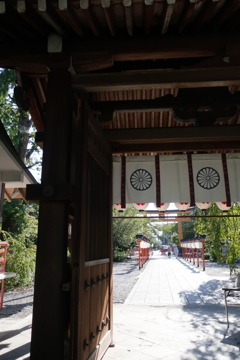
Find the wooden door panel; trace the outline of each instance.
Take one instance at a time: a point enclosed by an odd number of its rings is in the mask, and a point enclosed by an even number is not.
[[[72,337],[73,341],[71,360],[97,360],[101,358],[111,342],[111,327],[109,322],[112,297],[109,290],[111,286],[112,276],[111,216],[112,202],[112,157],[109,145],[85,104],[81,102],[81,108],[79,112],[78,154],[76,175],[76,199],[74,213],[74,232],[72,249],[74,259],[72,269],[73,274],[72,279],[73,283],[72,298]]]
[[[102,337],[104,337],[109,329],[109,323],[108,319],[110,318],[109,309],[109,288],[108,284],[109,278],[109,264],[104,264],[103,267],[103,272],[105,279],[103,282],[102,291],[102,333]]]
[[[90,327],[89,321],[90,315],[89,303],[90,303],[91,292],[90,283],[91,279],[90,272],[90,268],[84,268],[84,273],[82,285],[83,291],[81,291],[81,296],[80,302],[82,303],[79,322],[80,322],[80,327],[81,339],[79,343],[80,351],[80,358],[78,359],[86,359],[89,357],[90,351],[89,341]]]
[[[98,300],[100,300],[99,295],[101,287],[101,282],[97,279],[101,279],[100,278],[101,265],[91,266],[91,287],[90,308],[90,353],[94,352],[93,351],[97,346],[99,341],[97,333],[97,330],[98,320],[100,316],[101,302]]]

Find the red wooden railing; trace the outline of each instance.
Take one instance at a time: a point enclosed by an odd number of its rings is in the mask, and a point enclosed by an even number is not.
[[[139,270],[142,266],[143,268],[144,263],[149,259],[149,251],[150,245],[147,241],[143,240],[138,240],[138,254]]]

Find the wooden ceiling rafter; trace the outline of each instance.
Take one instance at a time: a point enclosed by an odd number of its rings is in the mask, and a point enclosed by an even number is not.
[[[213,31],[217,31],[225,22],[227,22],[236,11],[239,10],[240,6],[240,2],[237,0],[233,0],[225,3],[225,5],[220,9],[216,18],[213,23]]]
[[[144,0],[144,30],[145,34],[150,34],[151,30],[152,19],[153,13],[153,0]]]
[[[219,6],[219,4],[220,0],[210,0],[206,2],[205,2],[202,8],[194,22],[194,24],[192,24],[193,29],[197,32],[198,32],[207,25],[212,18],[213,17],[216,10]]]
[[[27,4],[26,11],[18,11],[18,7],[17,10],[18,12],[20,17],[21,17],[23,22],[26,22],[29,26],[33,28],[35,32],[39,34],[39,36],[43,36],[44,37],[48,35],[51,29],[36,12],[35,9]]]
[[[188,0],[190,1],[186,2],[185,6],[183,9],[179,23],[179,30],[178,28],[179,33],[181,33],[185,30],[184,29],[189,22],[190,18],[191,19],[194,9],[197,4],[196,0]]]
[[[37,37],[38,31],[37,32],[34,26],[34,28],[30,26],[27,22],[25,22],[21,15],[21,13],[19,13],[14,9],[12,7],[8,2],[6,5],[6,11],[3,20],[1,17],[1,23],[2,21],[6,24],[10,25],[11,28],[13,32],[17,35],[17,39],[20,40],[23,36],[28,39],[33,39]]]
[[[173,12],[176,1],[177,0],[167,0],[167,2],[165,2],[163,13],[161,26],[160,28],[160,32],[162,35],[167,33],[168,28],[170,24],[171,19]]]
[[[61,18],[62,18],[63,22],[65,22],[70,25],[70,26],[74,33],[80,37],[80,38],[84,37],[84,32],[82,28],[79,23],[76,13],[68,9],[64,10],[66,11],[59,11],[58,13]],[[89,15],[89,25],[91,19]]]
[[[100,37],[100,30],[98,26],[97,20],[94,15],[90,7],[89,0],[80,0],[80,7],[87,22],[88,23],[91,30],[95,37]]]
[[[128,34],[131,36],[133,35],[133,22],[132,5],[132,0],[123,0],[124,9],[125,15],[126,26]]]
[[[66,33],[59,20],[56,16],[56,14],[48,3],[48,7],[40,6],[39,2],[34,6],[37,7],[39,9],[38,14],[42,19],[45,22],[43,23],[47,23],[50,28],[51,28],[59,34],[65,37],[66,37]]]
[[[115,37],[116,35],[116,26],[113,20],[110,8],[110,0],[101,0],[101,4],[104,14],[107,25],[109,30],[112,37]]]

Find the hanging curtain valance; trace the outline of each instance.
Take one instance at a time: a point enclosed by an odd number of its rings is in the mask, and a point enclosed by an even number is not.
[[[196,203],[201,203],[224,202],[226,207],[231,207],[232,203],[240,201],[240,153],[233,154],[195,154],[169,155],[125,157],[113,157],[113,203],[123,205],[127,203],[155,203],[158,207],[165,203],[188,203],[188,206],[195,206]]]

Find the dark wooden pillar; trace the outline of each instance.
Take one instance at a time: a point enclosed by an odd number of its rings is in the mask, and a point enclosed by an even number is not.
[[[39,231],[37,249],[37,260],[34,299],[31,352],[31,360],[37,360],[64,359],[64,337],[66,330],[66,315],[68,311],[67,300],[68,294],[62,290],[62,285],[68,280],[67,255],[67,243],[69,200],[67,195],[70,184],[71,131],[72,115],[72,101],[70,72],[62,71],[51,71],[48,78],[48,86],[46,116],[46,122],[44,132],[43,167],[42,172],[42,184],[38,189],[40,196]]]

